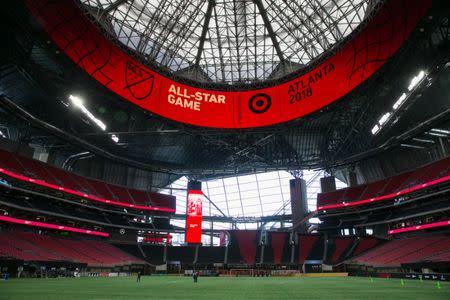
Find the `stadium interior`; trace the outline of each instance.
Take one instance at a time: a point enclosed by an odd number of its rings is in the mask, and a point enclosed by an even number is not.
[[[330,278],[364,278],[361,287],[374,279],[432,283],[419,299],[450,299],[450,83],[450,2],[443,0],[117,0],[19,0],[1,4],[3,41],[0,50],[0,273],[0,299],[18,299],[17,290],[27,287],[27,278],[95,277],[100,278],[145,276],[146,280],[200,275],[199,285],[210,277],[244,278],[263,277],[308,280],[308,276]],[[287,294],[269,295],[235,295],[230,298],[291,299]],[[202,298],[192,294],[171,295],[169,286],[164,291],[169,299]],[[337,295],[335,299],[362,299],[364,295],[348,297]],[[24,285],[8,291],[7,282]],[[390,300],[387,289],[376,297]],[[312,292],[312,299],[327,299]]]

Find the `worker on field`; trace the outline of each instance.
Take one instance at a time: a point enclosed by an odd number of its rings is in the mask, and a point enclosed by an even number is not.
[[[140,282],[141,276],[141,272],[138,272],[137,275],[137,281],[135,282]]]
[[[199,274],[197,271],[194,271],[193,274],[194,283],[197,283],[198,278]]]
[[[17,270],[17,278],[20,278],[23,271],[23,266],[19,266]]]

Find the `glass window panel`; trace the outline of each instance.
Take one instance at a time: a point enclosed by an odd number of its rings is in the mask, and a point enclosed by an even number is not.
[[[203,189],[206,194],[210,193],[210,199],[226,214],[230,216],[269,216],[275,214],[291,214],[289,180],[293,178],[290,173],[282,171],[265,173],[253,174],[237,177],[221,178],[203,182]],[[307,183],[308,210],[312,211],[316,209],[317,194],[320,190],[320,178],[324,176],[324,171],[303,171],[303,177]],[[186,192],[182,191],[172,190],[172,194],[177,197],[177,213],[185,213],[186,209]],[[205,216],[212,215],[221,215],[221,213],[204,198],[204,205],[203,212]],[[187,178],[182,177],[167,187],[187,188]],[[341,188],[346,186],[346,184],[336,179],[336,183],[337,187]],[[170,189],[162,189],[158,192],[170,194]],[[176,219],[177,224],[183,224],[179,227],[184,227],[184,221],[181,223]],[[232,224],[228,224],[223,228],[230,228]]]

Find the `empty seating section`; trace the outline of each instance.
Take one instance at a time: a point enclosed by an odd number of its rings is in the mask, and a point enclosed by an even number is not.
[[[93,186],[91,180],[89,180],[81,176],[71,173],[71,177],[79,184],[80,188],[80,190],[78,191],[83,192],[89,194],[95,195],[99,195],[99,194]]]
[[[362,255],[355,260],[359,263],[368,264],[372,264],[373,262],[377,261],[377,258],[380,258],[388,256],[392,253],[396,251],[398,247],[402,246],[402,242],[403,243],[407,244],[405,246],[411,242],[411,240],[406,241],[406,240],[401,239],[403,240],[395,240],[385,244],[382,246],[376,248],[376,249],[369,251]]]
[[[332,204],[337,203],[336,199],[342,199],[342,198],[346,191],[346,189],[340,189],[335,191],[327,193],[319,193],[317,197],[317,204],[318,206]]]
[[[130,244],[118,243],[114,243],[113,246],[120,249],[125,252],[130,254],[135,257],[142,258],[143,258],[143,255],[139,248],[137,244]]]
[[[11,171],[21,173],[25,171],[24,168],[12,153],[5,151],[0,149],[0,167],[2,167]]]
[[[412,262],[419,261],[426,257],[428,257],[446,250],[450,249],[450,239],[444,240],[440,238],[430,238],[425,241],[418,241],[418,245],[415,245],[415,250],[411,252],[411,249],[405,249],[401,252],[406,254],[388,262],[391,263],[399,263]]]
[[[79,183],[73,178],[71,174],[55,167],[49,165],[45,166],[57,179],[58,185],[60,185],[77,191],[81,191],[83,188],[80,183]]]
[[[450,174],[450,157],[447,158],[436,163],[431,164],[419,169],[415,171],[411,180],[413,184],[418,184],[436,179],[440,177],[445,176]]]
[[[29,261],[64,261],[80,263],[84,263],[90,266],[113,266],[135,264],[142,264],[144,261],[126,253],[104,242],[87,240],[77,240],[65,239],[24,232],[0,232],[0,256],[7,257],[12,257],[20,260]]]
[[[119,199],[124,202],[131,203],[135,204],[134,201],[131,196],[127,189],[116,185],[108,184],[108,186],[109,188],[116,197],[118,199]]]
[[[306,260],[311,256],[310,254],[316,243],[320,241],[320,236],[316,235],[299,235],[298,238],[299,249],[298,262],[299,264],[303,264],[305,260]]]
[[[166,195],[155,193],[149,193],[150,198],[154,206],[157,206],[170,208],[174,209],[176,208],[176,204],[175,197],[170,197]]]
[[[350,189],[346,189],[346,191],[343,196],[343,200],[345,201],[353,199],[360,199],[361,196],[364,192],[367,187],[368,186],[362,185],[361,185]]]
[[[414,172],[406,172],[390,178],[389,177],[388,182],[384,188],[382,193],[384,194],[388,194],[397,192],[404,183],[409,179],[413,173]]]
[[[345,201],[353,201],[372,198],[379,196],[398,192],[399,191],[405,189],[446,176],[450,176],[450,157],[447,158],[411,171],[405,172],[398,175],[371,183],[342,189],[327,193],[319,193],[317,199],[317,206],[322,206],[332,204],[341,203]]]
[[[337,263],[341,261],[341,257],[345,254],[345,252],[349,250],[350,246],[353,244],[354,240],[353,238],[336,238],[335,241],[335,245],[334,250],[331,257],[331,260],[333,264]]]
[[[354,258],[353,261],[360,264],[375,266],[399,266],[402,264],[429,261],[443,261],[450,262],[450,255],[445,255],[449,253],[450,245],[450,238],[446,237],[428,237],[426,238],[418,237],[394,240],[370,250],[359,256]]]
[[[355,256],[359,255],[364,252],[380,244],[380,240],[375,238],[361,238],[353,251],[352,255]]]
[[[91,180],[88,181],[89,184],[95,192],[95,194],[96,194],[104,198],[109,199],[116,200],[120,200],[111,190],[108,186],[108,185],[103,182],[91,179]]]
[[[363,185],[366,187],[360,198],[360,199],[364,199],[376,197],[380,195],[381,195],[382,192],[387,183],[387,180],[381,180],[374,182],[367,185]]]
[[[149,205],[151,202],[149,195],[145,192],[143,191],[133,190],[129,190],[130,194],[132,197],[135,203],[139,205]]]
[[[31,177],[39,179],[40,178],[48,178],[53,182],[55,181],[55,177],[50,174],[42,165],[37,162],[33,160],[27,159],[25,159],[19,156],[15,156],[15,158],[20,164],[22,166],[26,169],[28,174]]]
[[[427,258],[426,261],[435,262],[450,262],[450,249],[447,249],[440,252]]]
[[[121,264],[129,264],[142,263],[143,261],[135,257],[130,255],[111,245],[100,241],[88,240],[83,241],[83,243],[88,246],[88,249],[94,249],[100,253],[106,258],[105,254],[111,257],[112,264],[114,264],[118,261],[123,263]]]
[[[0,149],[0,167],[12,172],[60,186],[80,192],[96,196],[100,198],[145,206],[156,206],[175,209],[175,197],[154,193],[148,193],[144,191],[129,189],[125,187],[111,184],[77,175],[38,161],[8,152]]]
[[[15,247],[17,246],[12,245],[5,241],[3,237],[0,237],[0,256],[5,257],[13,257],[17,259],[28,261],[38,261],[43,260],[43,258],[35,253],[31,251],[23,251],[22,249]]]
[[[0,251],[8,256],[14,257],[18,259],[24,260],[43,261],[52,261],[57,260],[55,255],[49,254],[24,240],[18,239],[12,239],[8,236],[0,233]]]
[[[48,249],[57,253],[59,253],[64,257],[63,261],[67,261],[85,263],[89,265],[95,265],[99,264],[99,261],[91,257],[86,253],[79,252],[68,243],[66,244],[64,240],[43,236],[27,233],[22,233],[22,235],[29,235],[29,238],[25,236],[26,239],[33,239],[35,244],[44,245],[43,249]],[[30,237],[30,236],[34,236],[34,238]]]

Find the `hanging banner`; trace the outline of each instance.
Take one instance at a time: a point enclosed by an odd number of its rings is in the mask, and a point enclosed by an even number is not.
[[[202,202],[203,194],[201,190],[189,190],[187,200],[187,210],[186,229],[185,242],[189,244],[201,244],[202,230]]]
[[[199,126],[219,128],[244,128],[266,126],[296,119],[321,109],[347,94],[367,79],[395,54],[411,33],[416,25],[430,6],[432,0],[387,0],[370,22],[338,51],[311,70],[290,81],[270,87],[255,90],[237,91],[223,91],[202,89],[177,82],[158,73],[140,63],[107,38],[83,13],[73,0],[26,0],[27,5],[53,41],[81,68],[100,83],[127,101],[155,114],[176,121]]]

